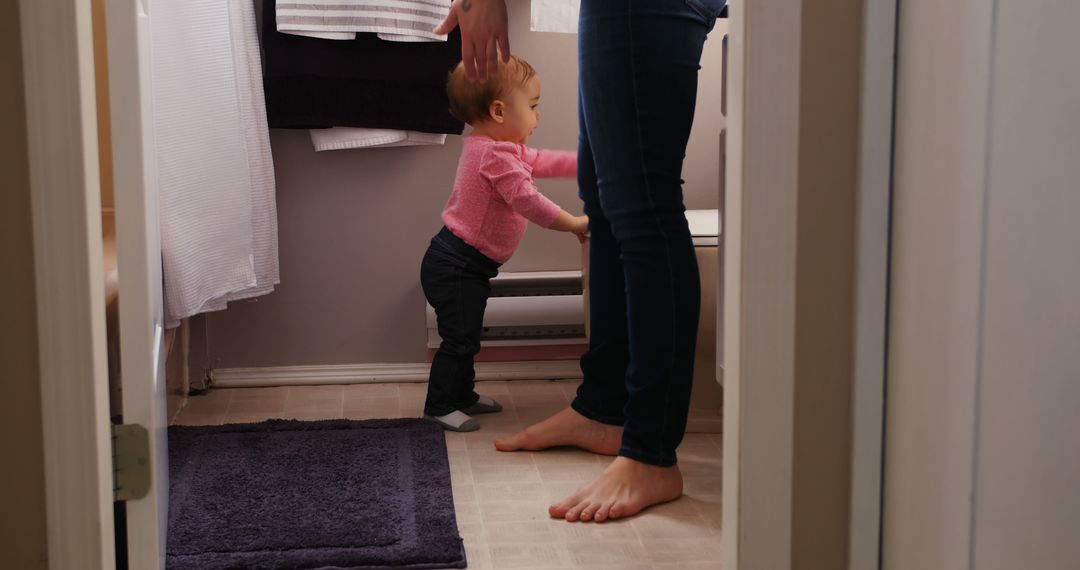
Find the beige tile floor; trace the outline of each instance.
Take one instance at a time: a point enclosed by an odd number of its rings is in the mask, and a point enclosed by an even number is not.
[[[686,496],[675,502],[655,508],[630,520],[603,523],[571,523],[548,519],[547,506],[569,494],[600,472],[610,459],[566,448],[535,453],[499,453],[492,447],[493,438],[513,433],[567,406],[578,384],[572,381],[479,382],[478,391],[501,402],[504,412],[480,417],[482,430],[467,434],[447,433],[447,444],[459,527],[466,544],[470,570],[582,568],[601,570],[717,570],[720,566],[721,474],[721,436],[716,434],[688,434],[679,452]],[[362,419],[421,416],[426,384],[375,384],[369,385],[220,389],[203,396],[191,397],[175,423],[197,425],[262,421],[273,417],[312,420],[341,418]]]

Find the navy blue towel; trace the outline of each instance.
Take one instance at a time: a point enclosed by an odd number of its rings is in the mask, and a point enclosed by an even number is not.
[[[314,128],[349,127],[399,129],[433,133],[462,134],[464,124],[450,115],[446,87],[448,74],[461,61],[461,40],[459,31],[453,31],[445,42],[397,42],[382,40],[372,33],[358,33],[355,40],[328,40],[281,33],[276,30],[275,0],[265,0],[262,25],[263,33],[265,94],[268,122],[271,128]]]

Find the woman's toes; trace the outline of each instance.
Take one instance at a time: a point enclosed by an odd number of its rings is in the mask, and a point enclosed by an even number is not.
[[[632,504],[625,501],[621,501],[613,504],[611,511],[611,518],[621,518],[633,516],[639,512],[641,508],[637,508]]]
[[[525,430],[514,435],[498,439],[495,440],[495,448],[500,451],[516,451],[521,450],[527,447],[529,442],[529,435]]]
[[[579,520],[584,521],[590,521],[594,520],[594,514],[599,510],[599,505],[595,504],[591,504],[582,511],[579,517]]]
[[[549,509],[549,515],[553,518],[564,518],[573,507],[580,502],[576,496],[573,496],[561,502],[551,506]]]
[[[610,518],[611,503],[606,503],[600,507],[593,516],[593,520],[598,523],[604,522]]]
[[[579,505],[569,510],[566,514],[564,518],[568,521],[573,522],[580,520],[580,516],[584,506]]]

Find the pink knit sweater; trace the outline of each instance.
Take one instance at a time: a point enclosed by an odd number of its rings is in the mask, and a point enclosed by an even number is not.
[[[576,152],[536,150],[517,143],[496,141],[483,136],[469,136],[464,138],[464,145],[457,172],[454,188],[442,215],[445,225],[457,236],[493,260],[503,264],[510,258],[522,240],[529,220],[545,228],[553,224],[562,209],[539,192],[534,183],[534,177],[576,177],[577,157]]]

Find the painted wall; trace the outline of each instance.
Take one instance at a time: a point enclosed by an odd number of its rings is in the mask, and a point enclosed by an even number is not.
[[[1080,48],[1074,24],[1080,17],[1080,5],[1064,0],[1035,0],[1023,3],[965,1],[952,3],[915,0],[903,4],[900,27],[894,231],[893,295],[886,441],[883,568],[887,570],[963,568],[982,570],[1073,568],[1080,557],[1080,495],[1077,491],[1080,463],[1076,434],[1080,432],[1080,384],[1074,355],[1080,343],[1080,255],[1080,231],[1074,216],[1080,209],[1080,162],[1080,70],[1074,56]]]
[[[4,126],[0,131],[0,171],[4,172],[3,205],[0,209],[0,266],[4,267],[0,298],[5,299],[7,323],[0,330],[0,359],[8,376],[0,403],[0,457],[5,457],[0,475],[0,545],[5,567],[33,570],[47,569],[43,442],[38,357],[33,245],[27,140],[18,2],[10,0],[2,3],[6,17],[0,20],[0,49],[5,55],[0,60],[0,114]]]
[[[991,13],[987,2],[969,1],[946,4],[923,0],[905,4],[899,21],[897,89],[897,115],[893,215],[894,225],[886,441],[884,517],[884,569],[895,570],[910,568],[969,568],[969,512],[976,377],[980,236],[990,64]]]
[[[1080,5],[1062,0],[1033,0],[1022,4],[1000,2],[995,39],[995,57],[985,223],[983,316],[976,463],[973,567],[980,570],[1006,570],[1012,568],[1063,568],[1080,563],[1080,442],[1080,377],[1075,358],[1080,341],[1080,230],[1075,218],[1080,207],[1080,69],[1074,57],[1080,50],[1075,24],[1080,21]]]
[[[450,191],[461,146],[460,137],[450,137],[446,146],[360,150],[314,153],[306,131],[273,130],[271,135],[278,185],[281,285],[272,295],[234,305],[205,319],[209,363],[216,367],[339,364],[424,361],[426,343],[424,300],[419,284],[419,262],[432,235],[441,227],[440,213]],[[577,143],[576,80],[576,35],[528,32],[529,1],[510,1],[511,45],[513,52],[529,60],[540,74],[543,83],[541,124],[529,144],[539,147],[574,149]],[[684,172],[688,208],[717,208],[719,195],[720,71],[721,42],[715,38],[706,45],[697,117]],[[580,247],[572,236],[531,226],[519,251],[503,269],[510,271],[580,268]],[[569,212],[582,212],[574,181],[540,181],[540,189]]]

